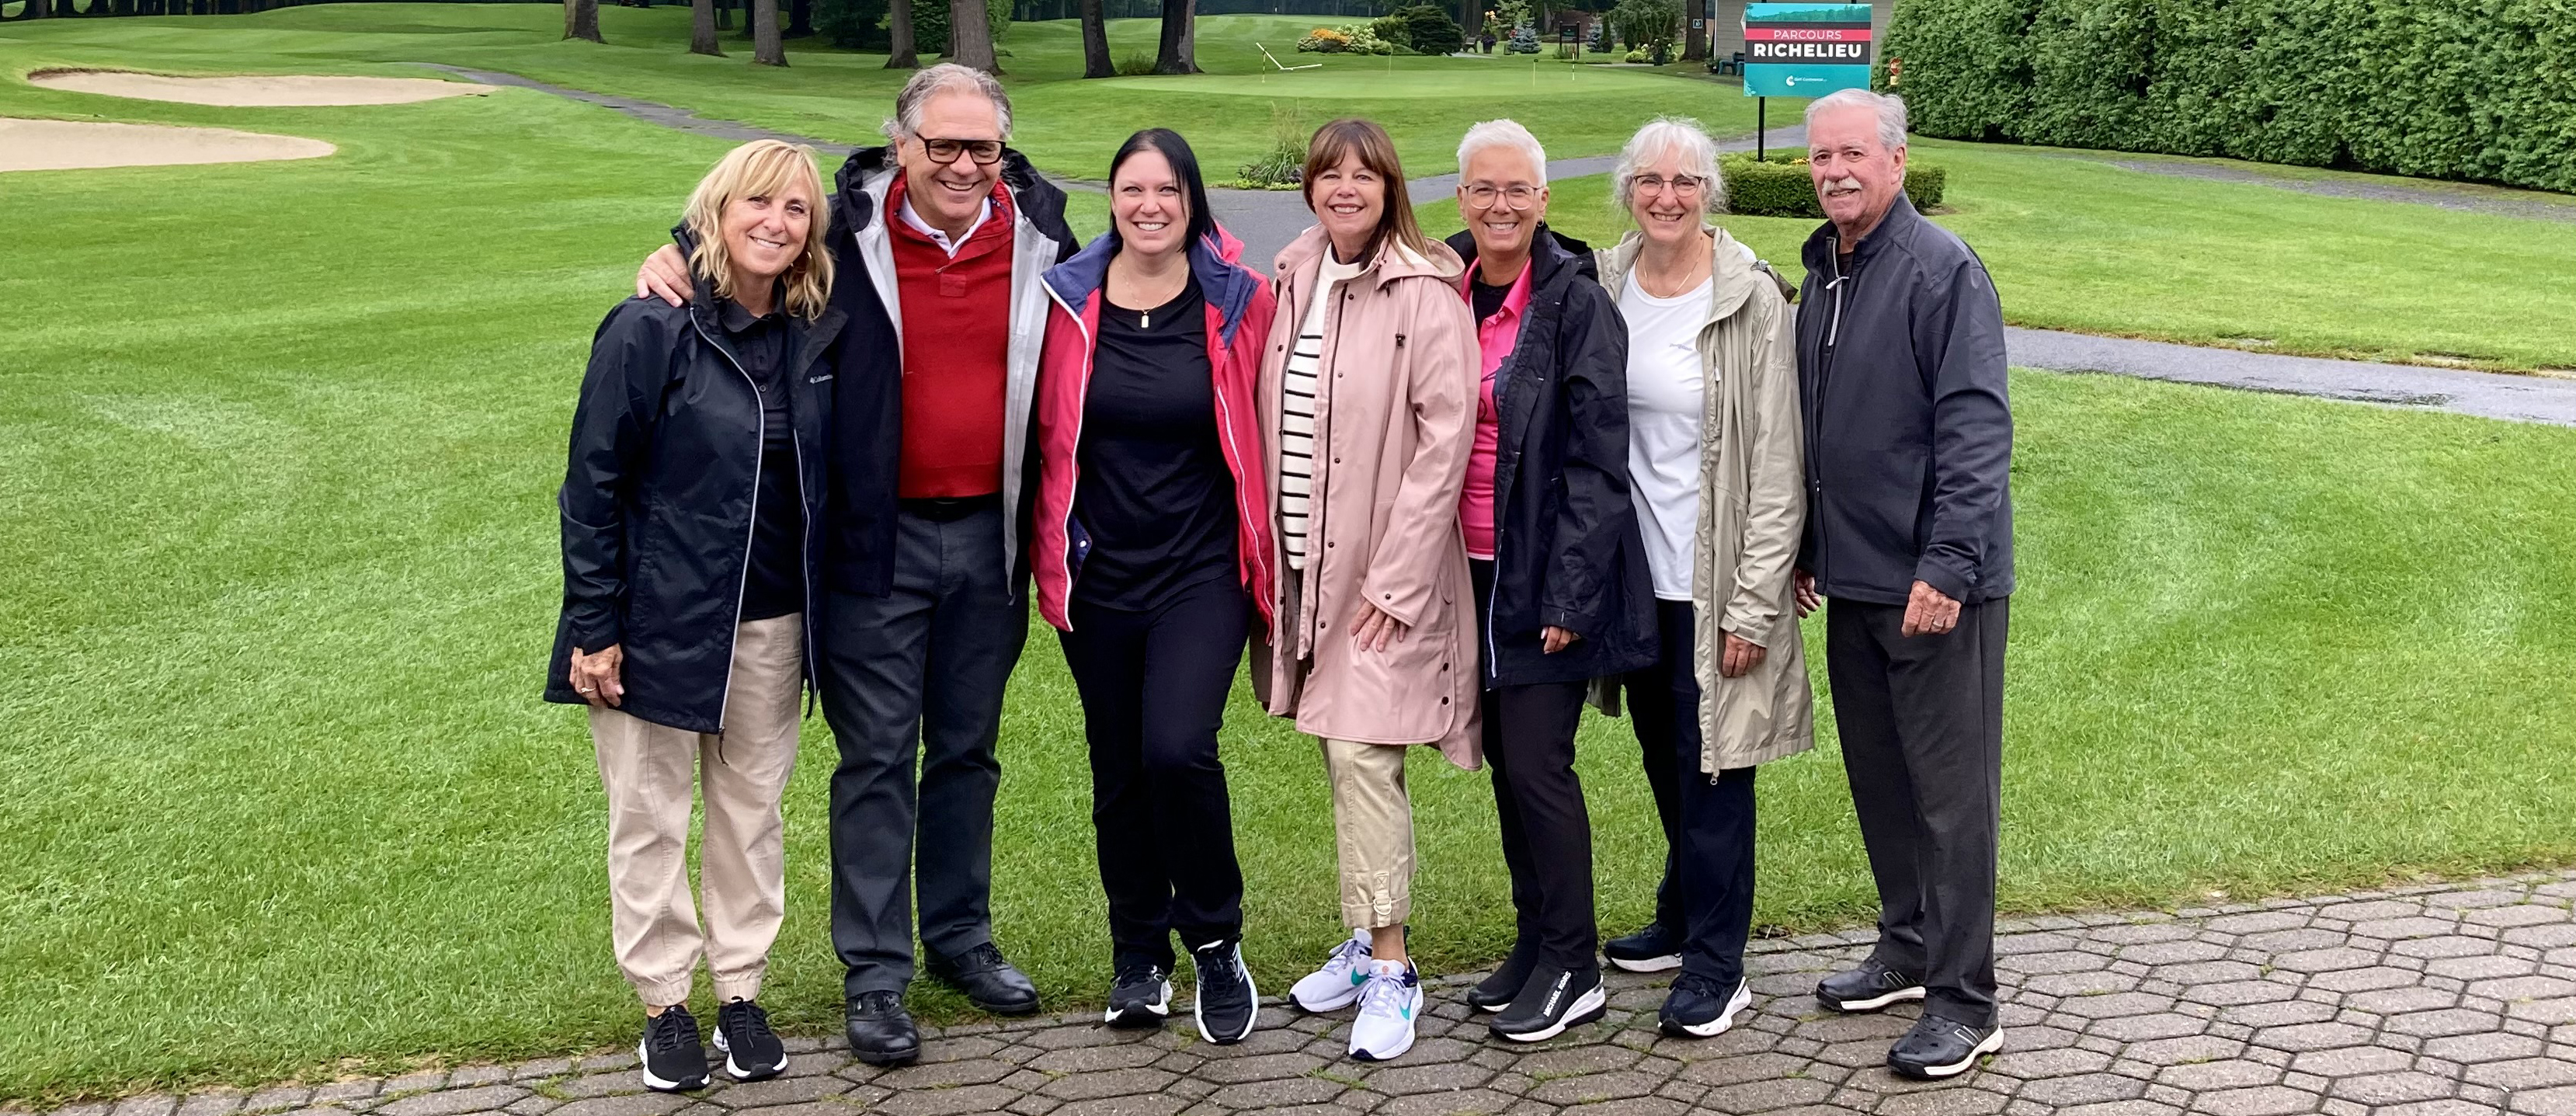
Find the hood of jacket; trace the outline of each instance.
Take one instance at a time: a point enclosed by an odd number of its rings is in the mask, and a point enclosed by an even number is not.
[[[1221,225],[1214,225],[1210,233],[1188,249],[1190,269],[1209,305],[1218,311],[1223,326],[1217,344],[1231,345],[1256,294],[1268,284],[1264,277],[1240,263],[1245,246]],[[1043,280],[1057,301],[1069,308],[1083,307],[1105,284],[1107,270],[1123,243],[1114,229],[1099,236],[1077,254],[1044,272]]]
[[[1577,280],[1597,280],[1599,275],[1594,251],[1587,243],[1567,236],[1541,222],[1534,237],[1531,252],[1531,291],[1534,298],[1555,284]],[[1478,250],[1472,232],[1463,230],[1442,242],[1461,260],[1461,277],[1478,266]]]
[[[1767,282],[1780,287],[1786,295],[1791,291],[1752,250],[1719,226],[1703,226],[1713,240],[1711,274],[1713,296],[1705,322],[1717,322],[1734,314],[1760,285]],[[1601,282],[1616,300],[1626,284],[1644,244],[1642,233],[1632,229],[1614,246],[1597,254]]]
[[[834,174],[834,189],[844,202],[843,215],[852,234],[879,221],[888,183],[901,170],[890,145],[855,150]],[[1064,224],[1065,194],[1036,170],[1018,149],[1004,148],[1000,179],[1020,213],[1039,228],[1059,228]]]
[[[1378,282],[1426,276],[1453,284],[1464,274],[1465,266],[1455,251],[1439,241],[1428,242],[1428,252],[1417,252],[1391,236],[1382,245],[1362,273],[1363,277],[1374,275]],[[1329,238],[1319,224],[1308,228],[1276,256],[1273,274],[1284,279],[1304,267],[1315,264],[1329,249]]]

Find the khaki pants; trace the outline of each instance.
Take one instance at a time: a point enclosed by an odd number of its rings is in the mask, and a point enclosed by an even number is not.
[[[784,907],[782,796],[798,754],[802,617],[792,614],[738,625],[723,734],[698,734],[655,724],[611,708],[592,707],[590,724],[609,807],[608,858],[615,952],[621,971],[648,1007],[681,1003],[690,997],[695,964],[705,956],[720,1000],[756,998]],[[700,877],[707,915],[703,934],[690,890],[687,853],[693,794],[702,780],[705,815]]]
[[[1326,739],[1320,741],[1332,785],[1343,917],[1347,925],[1363,930],[1403,925],[1409,916],[1409,894],[1414,862],[1412,813],[1405,781],[1406,747]]]

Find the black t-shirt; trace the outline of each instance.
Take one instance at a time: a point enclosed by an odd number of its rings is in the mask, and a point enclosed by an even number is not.
[[[730,298],[720,303],[718,319],[743,367],[758,388],[763,408],[764,437],[757,486],[754,527],[740,617],[744,621],[769,619],[801,611],[806,604],[801,552],[805,524],[789,400],[789,379],[785,367],[790,330],[780,309],[757,319]]]
[[[1142,313],[1103,301],[1099,337],[1085,402],[1077,457],[1080,473],[1074,513],[1091,541],[1073,592],[1090,604],[1140,611],[1157,607],[1179,589],[1238,575],[1237,516],[1234,480],[1220,446],[1206,331],[1204,296],[1193,277],[1173,301]]]
[[[1471,279],[1471,301],[1475,318],[1480,324],[1500,311],[1507,299],[1514,283],[1509,283],[1499,286],[1488,286],[1480,277]]]

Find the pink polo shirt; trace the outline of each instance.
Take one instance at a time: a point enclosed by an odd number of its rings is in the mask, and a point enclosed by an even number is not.
[[[1461,498],[1460,516],[1469,557],[1480,560],[1492,560],[1495,555],[1495,518],[1496,472],[1499,438],[1499,413],[1495,399],[1497,372],[1513,350],[1530,295],[1531,269],[1526,265],[1506,295],[1502,308],[1476,325],[1481,362],[1481,384],[1474,437]],[[1472,284],[1479,271],[1472,267],[1460,279],[1460,293],[1473,304]]]

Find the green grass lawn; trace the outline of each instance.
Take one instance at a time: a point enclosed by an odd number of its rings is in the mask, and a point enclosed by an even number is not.
[[[183,1083],[513,1056],[631,1042],[634,1006],[608,955],[601,798],[580,714],[536,700],[559,591],[553,490],[588,336],[720,145],[528,91],[374,108],[232,110],[78,97],[0,81],[0,112],[235,126],[329,139],[337,157],[292,163],[0,175],[11,233],[0,280],[0,704],[0,755],[16,775],[0,786],[0,995],[23,1020],[0,1034],[0,1099],[56,1099]],[[2576,575],[2576,431],[2103,378],[2017,376],[2021,574],[2011,672],[2003,900],[2014,911],[2305,890],[2419,871],[2460,873],[2576,858]],[[1060,1007],[1098,1000],[1108,977],[1077,708],[1053,638],[1035,636],[1010,699],[996,873],[998,934]],[[157,69],[354,69],[330,33],[262,30],[309,20],[430,21],[365,49],[502,67],[509,54],[609,57],[531,38],[545,8],[369,6],[203,21],[86,21],[0,26],[0,69],[107,62]],[[1255,969],[1276,989],[1337,937],[1327,795],[1315,746],[1238,700],[1227,736]],[[1760,923],[1791,930],[1866,921],[1873,900],[1831,745],[1763,775]],[[1497,957],[1511,924],[1486,779],[1418,755],[1420,954],[1439,971]],[[838,974],[825,944],[823,800],[832,744],[817,720],[789,800],[791,906],[767,998],[783,1026],[828,1033],[838,1016]],[[1661,853],[1626,726],[1595,721],[1583,741],[1606,931],[1642,922]],[[2013,231],[2010,159],[1983,170],[1945,149],[1972,238],[2002,264]],[[883,104],[884,81],[849,60],[853,137]],[[739,59],[707,64],[709,98],[757,99]],[[635,51],[633,81],[667,81],[683,60]],[[610,9],[610,36],[632,42],[651,13]],[[286,36],[244,53],[197,45],[227,34]],[[2522,311],[2485,332],[2493,344],[2539,332]],[[832,74],[827,56],[800,54],[794,75]],[[953,996],[923,993],[935,1017],[961,1010]],[[1748,231],[1767,252],[1792,233]]]

